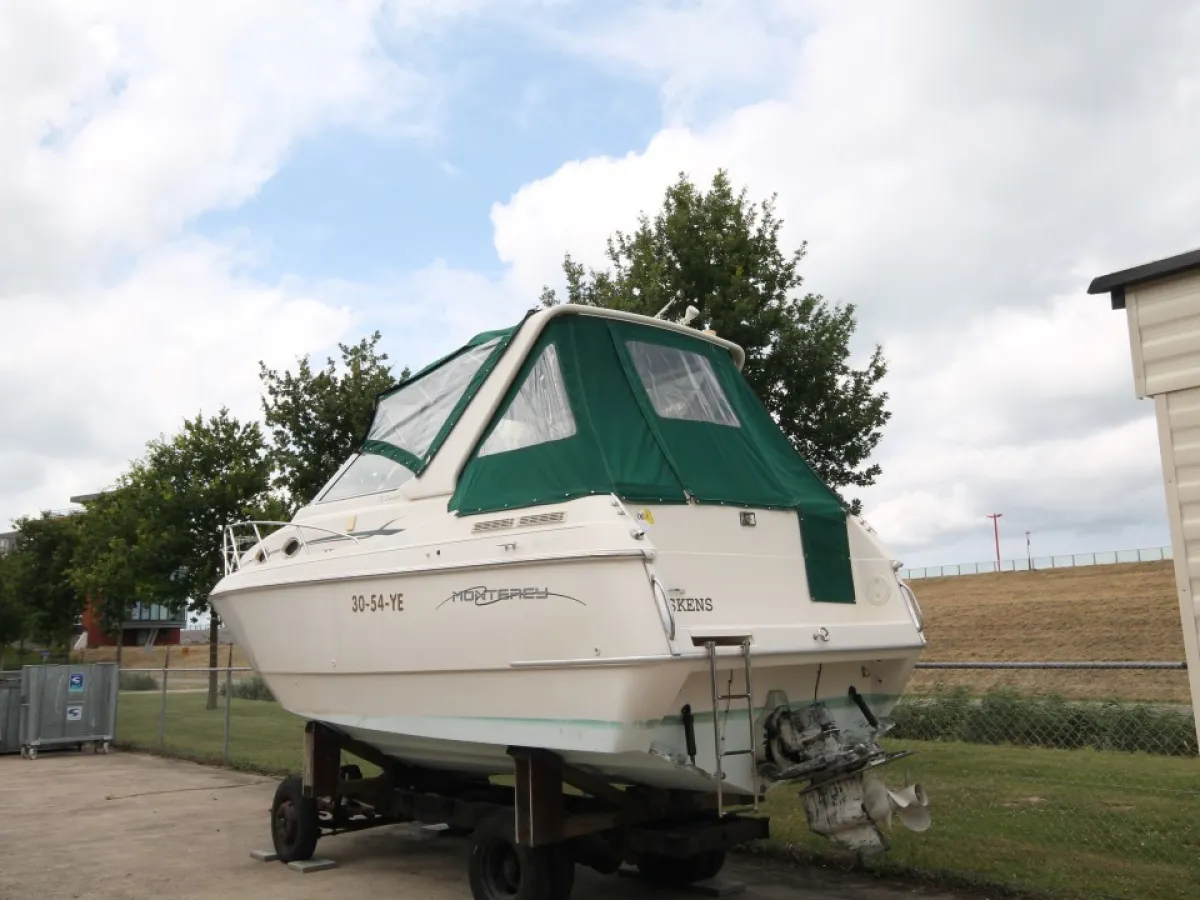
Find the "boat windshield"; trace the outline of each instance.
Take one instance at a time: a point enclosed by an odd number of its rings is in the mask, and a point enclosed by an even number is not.
[[[472,383],[501,340],[497,337],[466,349],[432,366],[379,400],[371,427],[362,448],[340,470],[318,496],[317,502],[327,502],[395,490],[422,470],[456,420],[457,409]]]
[[[427,455],[476,373],[499,343],[498,338],[469,348],[382,398],[363,449],[367,452],[381,453],[401,462],[420,461]]]
[[[354,456],[334,477],[319,496],[318,502],[329,502],[393,490],[399,487],[414,476],[411,470],[388,458],[377,454],[365,453]]]

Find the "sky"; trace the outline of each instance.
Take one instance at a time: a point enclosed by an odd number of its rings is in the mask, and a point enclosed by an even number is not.
[[[857,490],[867,519],[908,566],[969,562],[994,556],[991,512],[999,512],[1003,557],[1024,557],[1027,530],[1035,555],[1160,546],[1169,542],[1152,403],[1135,398],[1124,317],[1086,287],[1095,276],[1200,246],[1200,2],[830,2],[731,0],[592,4],[571,0],[215,0],[202,4],[153,4],[131,0],[10,0],[0,5],[0,499],[0,525],[110,484],[150,439],[224,406],[245,419],[260,417],[259,361],[287,368],[308,353],[318,362],[378,328],[395,367],[423,365],[477,331],[511,324],[562,278],[563,253],[601,267],[606,237],[655,209],[680,171],[703,184],[721,167],[756,200],[775,194],[787,249],[807,241],[804,288],[857,308],[856,360],[883,345],[891,418],[874,458],[883,468],[875,486]]]

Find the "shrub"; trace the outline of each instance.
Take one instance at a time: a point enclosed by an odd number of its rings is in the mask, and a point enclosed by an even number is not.
[[[266,683],[259,675],[256,674],[248,678],[232,682],[231,694],[233,698],[251,700],[275,701],[275,697]],[[226,686],[223,682],[220,687],[220,695],[225,696]]]
[[[159,682],[151,673],[121,673],[119,680],[119,688],[123,691],[153,691],[159,689]]]
[[[935,741],[940,740],[1067,749],[1088,748],[1178,756],[1197,755],[1197,740],[1191,713],[1139,703],[1069,701],[1057,695],[1029,696],[1008,688],[993,689],[979,698],[972,698],[964,686],[946,690],[939,687],[931,695],[907,697],[897,704],[892,717],[896,725],[889,735],[899,739]]]

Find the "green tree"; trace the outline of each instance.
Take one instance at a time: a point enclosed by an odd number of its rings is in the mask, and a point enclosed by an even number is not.
[[[73,556],[79,540],[80,522],[78,515],[62,515],[44,511],[37,517],[21,517],[13,523],[17,530],[16,548],[7,555],[16,558],[6,563],[15,573],[16,588],[23,599],[28,635],[52,648],[69,649],[75,625],[84,608],[84,597],[76,588],[71,578]]]
[[[799,292],[804,280],[798,270],[808,245],[785,254],[779,239],[783,222],[775,215],[774,196],[756,205],[749,203],[745,188],[735,193],[724,170],[716,174],[707,193],[701,191],[683,174],[666,190],[662,206],[652,219],[643,213],[633,234],[617,231],[607,242],[608,270],[586,269],[567,254],[564,261],[568,302],[654,315],[671,303],[663,318],[678,319],[690,303],[701,313],[693,324],[741,345],[746,351],[744,375],[795,448],[832,489],[872,485],[882,469],[867,462],[891,413],[884,408],[889,395],[876,389],[888,369],[878,345],[862,368],[851,367],[849,343],[856,329],[855,305],[830,305],[819,295]],[[561,302],[548,286],[541,295],[542,306],[551,307]],[[857,514],[861,503],[856,500],[846,506]]]
[[[2,657],[8,645],[28,636],[28,623],[29,613],[24,592],[25,581],[23,567],[26,561],[26,555],[14,550],[0,554],[0,657]]]
[[[279,518],[281,504],[270,488],[271,460],[258,423],[242,424],[223,409],[214,417],[189,419],[173,438],[150,441],[145,457],[133,462],[114,488],[89,506],[87,534],[75,559],[74,581],[101,595],[101,618],[110,628],[125,620],[133,601],[156,603],[210,617],[210,668],[217,668],[219,618],[210,610],[209,593],[223,574],[223,527],[229,523],[247,519]],[[217,708],[218,674],[212,671],[209,678],[208,709]]]
[[[121,663],[124,623],[131,619],[134,603],[161,604],[180,614],[186,607],[186,599],[178,598],[172,577],[178,562],[165,553],[160,539],[164,536],[156,507],[157,498],[149,491],[135,489],[141,485],[134,477],[145,464],[138,462],[119,477],[115,487],[88,501],[73,562],[72,579],[79,591],[89,598],[102,630],[118,639],[117,660]]]
[[[261,404],[272,441],[271,454],[276,471],[274,485],[285,490],[293,510],[309,502],[357,447],[370,426],[376,396],[398,383],[387,363],[388,355],[376,350],[381,335],[378,331],[354,345],[340,344],[342,372],[330,357],[324,370],[314,371],[307,356],[298,360],[298,371],[279,373],[260,362],[260,378],[266,391]],[[407,367],[401,372],[400,381],[409,375]]]

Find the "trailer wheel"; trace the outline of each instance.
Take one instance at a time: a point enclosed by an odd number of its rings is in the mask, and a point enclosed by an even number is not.
[[[567,880],[560,863],[560,848],[542,846],[534,848],[519,846],[516,842],[511,811],[489,817],[480,823],[474,831],[468,871],[473,900],[563,900],[565,896],[555,890],[565,885]]]
[[[297,775],[290,775],[281,782],[276,791],[271,811],[271,829],[274,848],[277,856],[284,863],[312,859],[319,835],[318,813],[315,798],[305,798],[302,794],[302,778]]]
[[[681,887],[697,882],[714,878],[722,869],[726,860],[726,852],[723,848],[685,857],[674,857],[657,854],[644,854],[638,861],[638,869],[648,881],[662,886]]]

